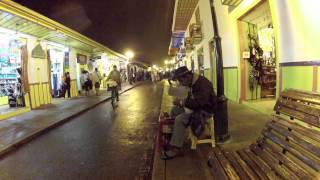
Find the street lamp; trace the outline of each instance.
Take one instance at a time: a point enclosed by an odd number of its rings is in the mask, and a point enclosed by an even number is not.
[[[129,59],[133,58],[134,57],[134,53],[130,50],[128,50],[127,52],[126,50],[125,56]]]
[[[223,142],[229,138],[230,136],[228,132],[228,114],[227,99],[224,94],[224,87],[223,66],[223,61],[222,52],[221,39],[219,35],[216,14],[213,0],[210,0],[210,4],[212,19],[213,24],[214,40],[213,46],[215,51],[214,51],[216,59],[217,84],[217,94],[218,100],[217,104],[216,113],[214,114],[215,118],[214,125],[215,137],[216,135],[217,142]]]

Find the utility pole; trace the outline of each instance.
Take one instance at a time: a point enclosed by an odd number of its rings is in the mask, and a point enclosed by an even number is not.
[[[221,143],[227,140],[230,136],[228,132],[228,112],[227,99],[224,94],[224,86],[223,65],[223,59],[222,54],[221,39],[219,35],[216,14],[213,0],[210,0],[210,4],[212,19],[213,25],[214,37],[213,48],[215,52],[214,53],[216,57],[216,62],[217,84],[217,96],[218,98],[217,109],[214,116],[214,127],[216,142]]]

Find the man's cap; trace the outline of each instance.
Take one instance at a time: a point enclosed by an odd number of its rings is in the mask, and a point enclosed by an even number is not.
[[[173,78],[173,80],[176,80],[180,77],[189,72],[190,72],[186,66],[181,66],[183,67],[179,67],[179,68],[175,70]]]

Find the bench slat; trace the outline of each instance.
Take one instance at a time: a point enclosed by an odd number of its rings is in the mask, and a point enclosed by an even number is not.
[[[274,119],[273,121],[293,130],[304,136],[306,136],[320,143],[320,132],[310,128],[304,127],[294,122],[290,122],[280,116],[274,116],[273,115]]]
[[[320,166],[319,162],[317,162],[313,159],[298,151],[294,148],[292,147],[291,143],[287,142],[283,140],[279,137],[278,137],[273,133],[269,131],[263,131],[263,135],[267,138],[271,139],[274,142],[279,145],[283,148],[288,151],[302,161],[309,166],[315,170],[319,172],[320,170]]]
[[[250,180],[250,178],[245,171],[237,161],[235,157],[234,157],[232,153],[224,151],[222,151],[222,152],[226,158],[230,163],[235,170],[239,176],[241,180]]]
[[[304,170],[305,169],[301,167],[296,163],[284,154],[283,153],[278,151],[273,145],[264,140],[258,140],[258,144],[265,150],[275,158],[281,163],[289,169],[300,178],[306,180],[311,180],[313,179],[313,175]]]
[[[284,106],[302,112],[315,116],[319,116],[320,114],[320,109],[312,105],[309,105],[302,101],[296,101],[290,100],[283,98],[280,97],[278,100],[278,106]],[[274,107],[278,108],[277,106]]]
[[[265,151],[259,147],[255,144],[252,144],[250,147],[250,148],[253,152],[267,163],[282,179],[299,180],[299,177],[295,176],[289,169],[285,169],[287,168],[281,166],[277,160]],[[292,174],[291,176],[289,175]]]
[[[320,157],[320,148],[317,147],[302,139],[289,132],[288,130],[283,128],[283,127],[277,124],[273,123],[268,123],[268,125],[267,126],[271,128],[283,136],[290,139],[291,140],[295,142],[302,147],[312,153],[318,157]]]
[[[213,152],[211,152],[209,156],[209,158],[208,162],[211,167],[212,171],[211,171],[214,176],[215,177],[220,180],[220,179],[223,180],[229,180],[229,179],[220,163],[216,156],[217,155]]]
[[[219,148],[214,148],[214,153],[216,154],[217,158],[225,171],[226,174],[228,175],[229,179],[240,180],[240,178],[234,169],[229,162],[225,157]]]
[[[256,180],[260,179],[254,171],[250,168],[246,162],[242,159],[241,158],[238,153],[234,152],[231,152],[231,154],[236,160],[239,165],[243,168],[246,173],[250,178],[250,179],[255,180]]]
[[[245,150],[239,150],[238,153],[243,160],[249,165],[251,169],[253,169],[256,174],[257,174],[259,178],[263,180],[267,180],[269,179],[259,166],[257,166],[257,164],[250,158],[249,157],[247,153],[246,154]]]
[[[247,149],[244,151],[248,154],[249,158],[250,158],[255,162],[258,167],[260,167],[264,174],[270,179],[281,179],[279,176],[278,177],[274,171],[272,171],[271,167],[269,167],[267,163],[260,158],[260,156],[258,156],[251,151],[251,149]]]
[[[298,90],[289,89],[284,91],[281,94],[282,97],[290,98],[291,99],[300,100],[311,103],[315,104],[320,105],[320,95],[316,93],[310,92],[306,92]]]
[[[279,106],[276,110],[276,111],[289,116],[292,118],[295,118],[300,120],[309,124],[311,124],[317,127],[320,127],[319,117],[308,114],[306,114],[302,112],[283,106]]]

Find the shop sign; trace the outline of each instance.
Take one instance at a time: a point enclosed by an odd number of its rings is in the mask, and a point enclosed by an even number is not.
[[[171,47],[172,48],[181,48],[179,47],[183,44],[185,32],[173,32],[172,36]]]
[[[250,58],[250,52],[248,51],[244,51],[242,55],[243,60],[244,59],[246,59]]]
[[[81,64],[82,65],[88,64],[87,63],[87,56],[85,56],[87,55],[77,54],[77,63]]]
[[[36,47],[32,50],[31,57],[34,58],[44,59],[46,58],[46,54],[42,47],[41,48],[40,42],[39,44],[35,46]]]
[[[64,68],[67,69],[69,68],[69,52],[65,52],[64,57]]]

